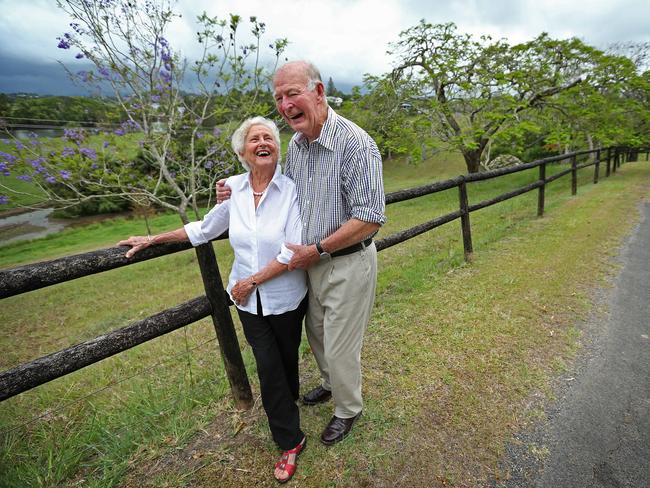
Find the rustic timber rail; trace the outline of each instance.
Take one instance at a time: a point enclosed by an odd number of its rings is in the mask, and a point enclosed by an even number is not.
[[[232,395],[238,407],[251,407],[252,395],[229,309],[229,304],[222,282],[213,247],[210,243],[197,247],[196,251],[206,294],[106,334],[0,373],[0,402],[28,390],[209,316],[213,321]],[[386,203],[391,204],[455,188],[459,190],[459,209],[413,227],[388,236],[376,242],[378,252],[460,218],[465,260],[470,261],[473,252],[470,213],[538,189],[537,216],[544,214],[546,185],[571,173],[571,194],[576,195],[578,170],[594,166],[593,184],[598,183],[601,163],[606,165],[605,176],[615,173],[623,162],[636,160],[639,153],[645,153],[648,161],[648,149],[612,147],[578,152],[543,159],[528,163],[480,173],[463,175],[447,180],[386,194]],[[0,299],[9,297],[78,278],[190,249],[190,243],[174,243],[149,247],[127,260],[124,247],[115,247],[9,269],[0,270]],[[520,188],[474,204],[469,203],[468,184],[532,169],[537,167],[539,172],[538,180]],[[570,167],[547,177],[546,172],[548,164],[570,161]],[[578,164],[578,157],[592,156],[593,161]],[[227,238],[226,233],[214,240]]]

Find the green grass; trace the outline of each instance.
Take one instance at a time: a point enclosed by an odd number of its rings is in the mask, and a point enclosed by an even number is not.
[[[386,485],[473,486],[498,474],[497,460],[509,435],[528,419],[523,404],[533,391],[548,392],[548,378],[572,357],[577,337],[573,324],[589,310],[589,291],[607,272],[607,259],[638,216],[634,210],[650,180],[648,163],[626,164],[618,174],[591,186],[591,170],[581,170],[578,197],[571,198],[568,176],[549,185],[545,219],[536,219],[536,191],[471,214],[475,253],[473,264],[465,265],[458,221],[381,252],[376,306],[364,346],[365,415],[351,438],[331,450],[319,445],[316,437],[331,414],[331,405],[300,410],[311,445],[301,457],[297,478],[303,486],[372,486],[379,480]],[[0,403],[0,433],[40,415],[44,417],[0,437],[0,486],[43,486],[81,484],[91,486],[272,486],[270,468],[276,456],[259,403],[250,413],[233,412],[211,322],[205,320]],[[194,253],[189,251],[2,300],[1,365],[4,369],[101,334],[203,293]],[[5,267],[110,246],[125,235],[145,233],[142,221],[124,219],[71,230],[25,244],[0,247],[0,265]],[[384,165],[387,192],[452,176],[462,171],[462,160],[447,154],[413,167],[393,160]],[[384,236],[458,207],[457,190],[388,206],[389,221],[380,234]],[[534,180],[534,171],[469,186],[472,204]],[[302,345],[304,390],[317,383],[317,372],[306,345]],[[226,242],[215,244],[224,279],[233,257]],[[159,215],[152,222],[155,232],[178,227],[178,216]],[[251,351],[240,336],[244,358],[255,388],[255,371]]]

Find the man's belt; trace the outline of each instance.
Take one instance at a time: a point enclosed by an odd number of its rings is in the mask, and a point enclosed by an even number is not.
[[[337,257],[351,254],[358,251],[364,249],[372,244],[372,238],[365,239],[366,240],[353,245],[331,253],[331,257]]]

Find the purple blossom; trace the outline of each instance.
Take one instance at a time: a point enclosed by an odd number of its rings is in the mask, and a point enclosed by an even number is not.
[[[99,166],[95,163],[94,162],[91,166],[91,169],[97,169]]]
[[[102,147],[105,149],[106,148],[110,145],[110,142],[108,141],[103,141]]]
[[[214,127],[213,132],[214,137],[218,137],[217,138],[221,135],[222,131],[222,129],[218,127]]]
[[[73,156],[75,155],[75,151],[73,148],[69,147],[64,147],[61,153],[62,156],[66,157]]]
[[[95,160],[97,159],[97,155],[95,150],[91,148],[80,148],[79,151],[80,154],[91,159],[91,160]]]
[[[104,67],[100,67],[98,71],[104,78],[110,78],[110,70]]]
[[[59,41],[57,47],[61,49],[68,49],[70,48],[70,44],[68,40],[61,38],[57,38]]]
[[[198,139],[202,139],[203,137],[203,133],[201,132],[196,132],[196,138]]]
[[[8,204],[9,202],[9,198],[5,195],[0,195],[0,204]]]
[[[52,184],[56,183],[56,180],[53,176],[49,175],[45,178],[45,180],[46,182]]]
[[[204,167],[207,169],[213,168],[214,162],[215,161],[209,160],[205,162]]]
[[[21,150],[25,147],[20,141],[16,140],[15,143],[16,150],[20,151]]]
[[[30,175],[26,175],[20,175],[16,177],[19,180],[25,181],[27,182],[32,181],[32,177]]]
[[[0,162],[0,173],[1,173],[5,176],[10,176],[10,172],[8,167],[6,163],[2,162]]]
[[[88,83],[92,80],[93,72],[91,71],[86,71],[82,70],[77,72],[77,76],[81,78],[84,83]]]
[[[4,152],[0,151],[0,159],[9,164],[13,164],[17,161],[17,157],[9,153]]]
[[[160,95],[152,95],[151,97],[151,101],[154,102],[159,102],[161,98]]]
[[[82,130],[68,129],[64,129],[64,138],[71,142],[74,142],[78,147],[82,143],[85,138],[85,134]]]
[[[78,59],[82,59],[84,58],[84,54],[83,53],[80,53],[76,54],[75,58]]]
[[[125,135],[125,131],[123,129],[119,128],[114,131],[115,136],[116,135],[121,136]]]
[[[66,170],[62,170],[59,172],[61,177],[66,180],[70,179],[71,175],[72,174],[68,171]]]
[[[29,161],[32,167],[38,170],[40,168],[42,168],[42,165],[45,161],[46,160],[42,157],[40,157]]]

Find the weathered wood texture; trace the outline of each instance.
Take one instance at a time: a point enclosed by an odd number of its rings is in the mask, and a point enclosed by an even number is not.
[[[58,259],[31,264],[10,269],[0,270],[0,299],[35,290],[60,283],[163,256],[192,248],[190,242],[184,243],[172,243],[153,246],[139,252],[131,258],[124,257],[128,247],[114,247],[66,257]],[[218,239],[227,238],[227,233],[217,238]]]
[[[4,400],[42,384],[70,373],[155,338],[190,324],[210,315],[211,307],[207,297],[201,296],[147,318],[101,336],[0,373],[0,401]]]
[[[461,211],[455,211],[405,230],[392,234],[380,240],[376,241],[377,250],[380,251],[397,244],[405,241],[439,226],[459,218],[461,215]]]
[[[223,288],[222,281],[212,243],[207,243],[197,247],[196,252],[206,295],[211,305],[211,315],[214,327],[221,350],[221,355],[233,397],[238,408],[249,409],[253,404],[252,392],[245,368],[232,318],[230,314],[229,305],[226,293]]]

